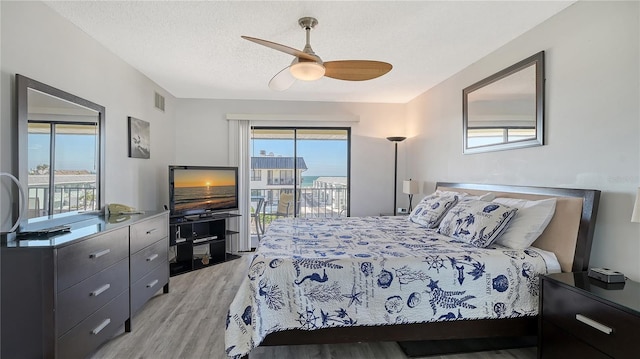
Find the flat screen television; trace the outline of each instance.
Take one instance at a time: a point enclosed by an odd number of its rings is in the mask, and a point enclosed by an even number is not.
[[[170,213],[174,216],[199,215],[216,212],[238,210],[238,167],[189,166],[169,166]]]

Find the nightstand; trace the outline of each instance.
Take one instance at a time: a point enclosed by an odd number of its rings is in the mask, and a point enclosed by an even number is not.
[[[607,284],[588,277],[585,271],[578,273],[559,273],[541,277],[541,285],[539,319],[538,358],[637,358],[640,338],[637,333],[640,328],[640,283],[627,280],[623,286],[608,285],[611,289],[606,289]]]

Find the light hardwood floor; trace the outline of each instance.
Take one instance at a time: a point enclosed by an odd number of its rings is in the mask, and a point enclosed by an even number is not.
[[[224,331],[227,310],[248,267],[250,254],[235,260],[170,278],[170,294],[156,294],[132,320],[132,333],[126,333],[122,330],[116,337],[101,347],[91,358],[141,358],[158,359],[171,358],[194,359],[225,359]],[[250,359],[375,359],[402,359],[406,357],[395,342],[332,345],[314,345],[275,347],[260,347],[253,350]],[[530,359],[536,358],[536,348],[516,349],[429,357],[436,359],[466,359],[507,358]]]

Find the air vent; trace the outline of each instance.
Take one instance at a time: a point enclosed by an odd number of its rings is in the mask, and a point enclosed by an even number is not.
[[[165,98],[161,95],[156,92],[155,93],[155,107],[160,110],[164,112],[165,110]]]

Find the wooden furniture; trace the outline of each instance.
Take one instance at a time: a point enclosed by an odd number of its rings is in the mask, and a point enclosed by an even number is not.
[[[238,234],[238,232],[227,229],[227,219],[240,216],[239,214],[229,213],[220,213],[216,214],[172,217],[170,221],[170,245],[175,252],[175,256],[170,261],[170,273],[172,276],[199,269],[215,264],[223,262],[227,260],[226,244],[226,238],[231,235]]]
[[[162,286],[168,291],[167,238],[168,212],[154,212],[145,214],[104,218],[94,215],[85,215],[83,221],[72,223],[70,232],[48,237],[32,235],[1,244],[1,281],[1,356],[8,358],[79,358],[85,357],[106,341],[110,339],[123,324],[129,331],[131,316]],[[157,282],[146,290],[140,290],[136,285],[152,274]],[[148,259],[155,254],[155,266],[142,266],[136,258],[141,255]],[[134,277],[130,277],[130,266],[135,276],[141,275],[142,279],[136,281]]]
[[[162,215],[132,224],[130,230],[130,313],[132,318],[147,301],[157,292],[159,288],[163,286],[163,293],[168,293],[169,289],[168,284],[169,273],[168,254],[168,214]],[[131,332],[131,318],[126,324],[126,330]]]
[[[595,358],[637,358],[637,330],[640,326],[640,283],[628,280],[623,284],[607,284],[588,277],[585,271],[576,273],[559,273],[541,277],[541,288],[538,344],[538,357],[543,358],[565,358],[572,357]]]
[[[529,199],[558,198],[555,215],[548,227],[534,244],[536,247],[554,252],[557,256],[563,271],[585,271],[588,266],[600,195],[600,191],[576,189],[499,185],[453,183],[436,183],[436,188],[470,193],[476,195],[492,192],[499,197],[509,197]],[[323,344],[378,341],[408,341],[531,336],[537,334],[538,317],[528,316],[519,318],[472,320],[381,326],[340,327],[310,331],[298,330],[287,330],[268,334],[260,345]]]

